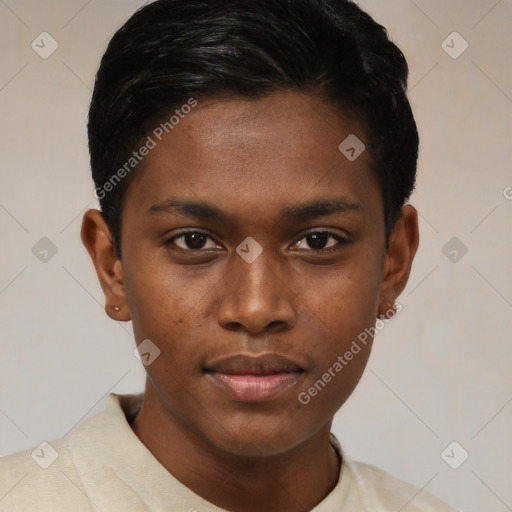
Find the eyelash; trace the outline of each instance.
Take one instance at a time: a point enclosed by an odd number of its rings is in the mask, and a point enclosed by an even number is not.
[[[317,231],[309,232],[305,234],[299,239],[295,241],[292,245],[295,245],[308,237],[314,235],[328,235],[329,239],[332,238],[336,240],[337,244],[332,247],[317,249],[306,249],[301,252],[320,254],[328,254],[339,251],[340,247],[348,245],[352,242],[349,239],[336,234],[328,230],[319,230]],[[165,242],[165,246],[170,246],[175,245],[175,241],[188,235],[193,234],[199,234],[205,236],[219,245],[215,240],[209,236],[206,232],[198,230],[191,230],[189,231],[183,231],[172,237]],[[194,253],[206,252],[210,250],[198,249],[184,249],[178,246],[177,249],[185,252]]]

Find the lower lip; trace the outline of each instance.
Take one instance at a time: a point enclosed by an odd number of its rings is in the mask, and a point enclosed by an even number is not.
[[[236,401],[247,402],[262,402],[271,400],[277,397],[295,385],[298,381],[301,374],[298,372],[286,372],[267,375],[249,375],[227,374],[213,372],[208,374],[214,381],[217,384],[231,395]]]

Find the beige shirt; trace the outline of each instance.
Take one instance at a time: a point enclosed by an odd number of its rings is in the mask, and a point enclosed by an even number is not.
[[[144,512],[226,512],[204,500],[173,477],[157,460],[133,432],[129,423],[141,407],[142,395],[119,395],[110,393],[103,411],[80,424],[63,439],[40,445],[36,448],[0,458],[0,512]],[[414,512],[455,512],[426,492],[416,487],[398,480],[378,468],[350,461],[343,452],[343,462],[337,485],[327,497],[314,508],[312,512]],[[334,444],[342,452],[333,435]]]

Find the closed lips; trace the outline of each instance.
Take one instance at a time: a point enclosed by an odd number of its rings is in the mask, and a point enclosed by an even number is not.
[[[287,358],[276,354],[265,354],[261,355],[235,355],[224,358],[214,362],[206,366],[205,371],[226,374],[251,375],[269,375],[278,373],[295,372],[303,372],[304,370],[298,364]]]
[[[205,369],[205,373],[209,376],[218,388],[232,399],[239,402],[267,402],[277,398],[297,383],[304,371],[302,367],[286,358],[275,354],[266,354],[258,356],[235,355],[218,361],[211,364]]]

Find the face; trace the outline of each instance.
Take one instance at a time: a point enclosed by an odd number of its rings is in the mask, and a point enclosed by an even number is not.
[[[293,448],[323,429],[329,429],[334,414],[354,390],[370,354],[370,338],[348,361],[344,355],[363,331],[375,324],[376,316],[404,285],[394,274],[408,275],[410,261],[402,264],[399,273],[392,253],[386,253],[382,199],[367,150],[352,162],[337,148],[351,133],[368,145],[360,124],[315,96],[281,93],[256,101],[218,99],[202,102],[150,151],[139,174],[128,189],[122,223],[122,260],[117,267],[123,289],[121,297],[132,321],[137,345],[148,338],[161,352],[147,368],[148,384],[170,420],[181,425],[217,449],[239,454],[275,454]]]

